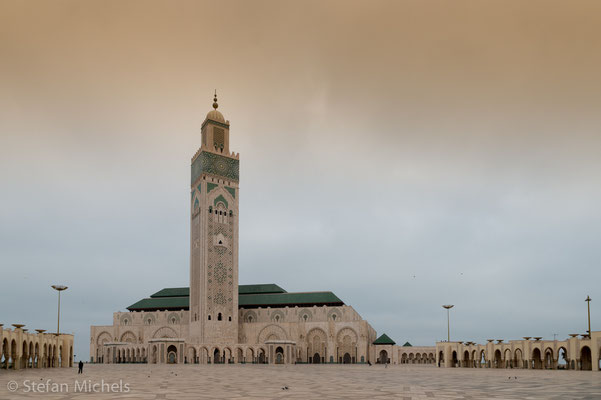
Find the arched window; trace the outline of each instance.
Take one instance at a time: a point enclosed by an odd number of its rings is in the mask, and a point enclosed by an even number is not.
[[[211,320],[211,315],[208,315],[208,320]]]
[[[248,317],[248,322],[251,323],[252,323],[253,319],[253,317],[251,316]]]
[[[233,213],[231,209],[229,212],[229,216],[232,217]]]
[[[218,321],[221,321],[222,319],[222,315],[220,312],[218,315]]]
[[[332,316],[332,320],[335,321],[336,319],[336,314],[333,314]]]
[[[307,321],[308,320],[308,316],[306,313],[303,317],[304,321]]]
[[[212,211],[212,206],[210,206],[209,209],[209,214],[211,214],[213,210]]]
[[[275,318],[276,322],[279,322],[279,317],[280,319],[279,315],[276,315]]]
[[[232,320],[230,315],[228,318],[228,321],[231,321]]]

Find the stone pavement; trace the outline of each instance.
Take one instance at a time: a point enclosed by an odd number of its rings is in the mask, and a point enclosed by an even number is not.
[[[200,399],[399,399],[407,400],[424,399],[601,399],[601,373],[586,371],[556,371],[488,369],[441,369],[431,366],[403,366],[329,365],[142,365],[113,364],[109,365],[85,365],[83,375],[77,375],[77,369],[50,369],[10,371],[0,370],[0,400],[32,398],[45,399],[175,399],[179,400]],[[8,391],[8,385],[12,380],[19,385],[15,392]]]

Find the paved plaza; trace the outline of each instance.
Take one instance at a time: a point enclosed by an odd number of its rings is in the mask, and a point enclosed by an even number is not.
[[[38,398],[43,399],[202,399],[338,399],[342,398],[357,399],[564,399],[601,399],[601,372],[485,369],[457,369],[399,365],[386,367],[379,365],[251,365],[107,365],[85,365],[84,375],[77,375],[77,368],[6,371],[0,371],[0,399]],[[20,385],[15,392],[8,391],[11,380]],[[61,393],[50,393],[58,389]],[[60,389],[55,384],[63,384]],[[76,393],[76,383],[80,388]]]

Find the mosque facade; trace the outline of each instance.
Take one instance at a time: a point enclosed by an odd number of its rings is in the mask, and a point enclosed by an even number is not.
[[[112,325],[92,326],[90,338],[90,361],[101,363],[268,363],[284,364],[307,363],[435,363],[435,347],[399,346],[385,334],[378,337],[370,324],[332,292],[289,292],[275,284],[238,285],[239,181],[240,155],[230,150],[230,124],[217,109],[218,105],[216,96],[211,110],[201,125],[201,146],[191,159],[190,230],[190,283],[188,287],[165,288],[127,307],[128,312],[114,312]]]

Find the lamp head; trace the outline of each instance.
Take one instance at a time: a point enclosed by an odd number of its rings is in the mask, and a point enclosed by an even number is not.
[[[68,287],[63,285],[52,285],[51,287],[56,290],[59,291],[63,291],[67,289],[68,289]]]
[[[453,305],[443,305],[442,307],[448,310],[449,309],[453,308],[455,306]]]

